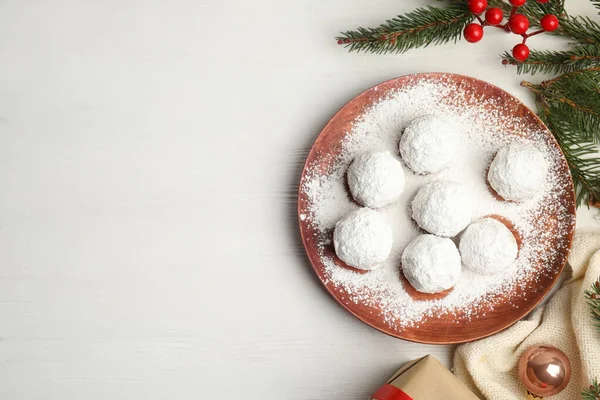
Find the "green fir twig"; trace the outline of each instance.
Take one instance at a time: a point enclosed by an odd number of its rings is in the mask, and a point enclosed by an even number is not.
[[[591,67],[600,66],[600,46],[588,45],[578,45],[567,51],[542,51],[532,50],[528,59],[522,62],[515,60],[509,52],[505,52],[502,57],[504,65],[515,65],[519,74],[527,73],[533,75],[537,73],[541,73],[546,74],[550,73],[559,74],[587,68]]]
[[[588,17],[579,17],[564,16],[559,19],[559,28],[554,33],[558,35],[565,36],[575,40],[577,43],[584,44],[600,45],[600,25],[596,22]]]
[[[374,28],[360,28],[343,32],[337,37],[338,43],[343,44],[351,51],[362,51],[381,54],[390,52],[401,53],[416,47],[425,47],[431,44],[440,44],[452,41],[456,42],[462,35],[463,29],[474,17],[467,7],[466,2],[458,2],[442,8],[430,6],[419,8],[404,15],[400,15]]]
[[[590,290],[586,290],[585,295],[587,303],[590,308],[592,318],[596,321],[596,325],[600,333],[600,276],[597,281],[593,284]]]
[[[376,27],[359,27],[355,29],[342,32],[336,39],[340,45],[344,45],[352,52],[367,52],[379,54],[388,53],[403,53],[410,49],[458,41],[462,36],[463,29],[468,23],[473,22],[476,18],[468,9],[466,0],[453,0],[445,7],[425,6],[403,15],[399,15]],[[543,15],[550,13],[561,15],[564,9],[564,0],[559,0],[546,3],[529,2],[518,11],[530,17],[532,26],[536,26]],[[510,4],[501,0],[489,0],[490,6],[501,7],[507,14],[510,10]],[[581,24],[573,26],[574,33],[579,35]]]
[[[554,113],[552,118],[560,118],[562,124],[573,127],[572,138],[576,141],[580,139],[600,144],[600,66],[571,71],[549,80],[543,82],[539,85],[529,86],[536,94],[542,96],[544,103],[550,105]]]
[[[590,386],[582,391],[581,396],[582,396],[582,400],[600,400],[600,384],[597,379],[593,379],[595,380],[590,384]]]
[[[575,40],[572,49],[567,51],[540,51],[532,50],[528,59],[524,62],[516,61],[509,52],[505,52],[502,56],[504,65],[517,65],[517,73],[562,73],[593,66],[600,65],[600,25],[588,18],[579,17],[561,16],[559,24],[559,28],[553,33]]]
[[[594,82],[600,80],[600,68],[590,68],[592,69],[573,71],[536,85],[524,80],[521,85],[528,88],[535,94],[538,114],[542,120],[550,129],[563,151],[571,172],[575,188],[577,206],[584,204],[594,204],[600,201],[600,162],[597,145],[600,141],[600,96],[598,92],[599,84]]]

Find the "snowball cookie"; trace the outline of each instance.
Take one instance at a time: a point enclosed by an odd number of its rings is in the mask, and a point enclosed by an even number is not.
[[[452,162],[459,147],[459,136],[454,126],[443,118],[435,115],[426,115],[415,119],[406,127],[399,143],[400,154],[407,165],[417,174],[427,174],[439,172],[448,166]]]
[[[492,275],[501,272],[511,265],[516,259],[518,252],[518,246],[515,238],[511,231],[504,224],[493,218],[483,218],[471,224],[462,235],[459,246],[462,260],[466,267],[475,272],[484,275]]]
[[[542,153],[532,145],[514,143],[499,150],[491,164],[488,174],[488,180],[491,187],[505,200],[520,201],[526,200],[534,196],[543,187],[548,169],[548,165]]]
[[[335,252],[340,259],[350,266],[364,270],[371,270],[376,268],[387,259],[390,254],[393,242],[392,229],[380,214],[368,208],[362,208],[349,214],[336,223],[333,238]]]
[[[471,217],[472,201],[466,188],[460,183],[448,181],[435,181],[423,186],[416,195],[412,203],[412,216],[419,226],[428,232],[439,236],[448,237],[453,237],[464,229],[471,221]]]
[[[403,191],[405,180],[403,168],[401,162],[394,157],[391,153],[387,152],[364,153],[358,156],[354,159],[347,172],[348,184],[353,197],[359,203],[367,207],[374,208],[379,208],[387,205],[397,200]]]
[[[440,292],[448,289],[454,286],[457,282],[461,272],[461,262],[460,255],[456,246],[452,240],[428,234],[423,234],[414,239],[405,249],[402,255],[402,269],[405,276],[410,283],[417,291],[431,294]]]

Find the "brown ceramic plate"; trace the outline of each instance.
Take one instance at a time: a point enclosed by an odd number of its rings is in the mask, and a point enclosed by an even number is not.
[[[379,307],[370,301],[353,302],[343,287],[335,285],[328,277],[318,249],[319,233],[304,217],[299,220],[303,243],[313,268],[327,290],[340,304],[359,319],[372,327],[392,336],[416,342],[436,344],[462,343],[489,336],[506,328],[525,316],[541,302],[555,284],[566,262],[574,231],[575,208],[573,187],[568,165],[562,156],[556,173],[562,177],[559,181],[569,183],[554,190],[559,199],[561,212],[572,221],[568,226],[561,226],[549,210],[535,228],[552,234],[545,234],[547,249],[561,249],[549,262],[542,254],[535,266],[537,273],[525,279],[535,284],[523,285],[519,293],[509,293],[497,294],[495,306],[467,319],[447,314],[427,319],[412,327],[397,327],[386,322]],[[308,156],[302,176],[300,186],[307,180],[308,166],[318,165],[319,170],[326,171],[331,167],[341,150],[341,141],[356,119],[362,115],[370,106],[394,90],[400,89],[421,79],[425,79],[460,85],[473,98],[492,98],[497,101],[485,104],[501,104],[504,110],[509,109],[521,122],[544,131],[546,135],[544,139],[548,146],[559,147],[552,135],[537,116],[515,97],[493,85],[467,76],[439,73],[424,73],[400,77],[380,84],[362,93],[348,103],[332,118],[319,135]],[[298,204],[299,216],[309,212],[309,200],[307,194],[300,190]],[[331,248],[324,250],[332,257],[336,257]]]

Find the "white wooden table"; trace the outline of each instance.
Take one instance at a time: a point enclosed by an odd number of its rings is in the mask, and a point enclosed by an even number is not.
[[[502,87],[532,105],[532,99],[513,69],[503,67],[497,55],[515,44],[515,37],[492,29],[478,45],[462,43],[413,51],[401,56],[349,54],[332,39],[339,30],[376,23],[424,3],[418,0],[300,0],[100,0],[5,0],[0,3],[0,400],[264,399],[364,399],[403,362],[431,352],[449,366],[454,347],[413,344],[388,337],[364,325],[342,309],[325,292],[310,269],[299,238],[296,217],[296,189],[303,161],[314,139],[331,115],[353,96],[381,81],[412,72],[443,71],[471,75]],[[577,226],[596,226],[594,211],[580,210]],[[586,0],[568,0],[570,11],[594,13]],[[530,41],[543,47],[562,46],[554,38],[538,37]]]

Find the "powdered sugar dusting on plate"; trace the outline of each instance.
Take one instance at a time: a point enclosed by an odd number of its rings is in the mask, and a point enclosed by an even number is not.
[[[307,166],[300,190],[306,197],[306,203],[302,208],[302,222],[311,226],[312,238],[317,248],[325,282],[332,284],[343,293],[341,302],[367,305],[381,314],[376,317],[397,331],[418,326],[428,320],[451,314],[455,323],[482,317],[500,303],[510,302],[527,292],[536,291],[536,282],[541,274],[556,274],[556,260],[567,252],[565,240],[562,248],[546,246],[552,235],[570,235],[574,226],[574,216],[560,202],[568,194],[571,187],[570,179],[559,172],[563,160],[560,151],[542,128],[535,129],[498,98],[481,95],[477,96],[462,83],[433,79],[416,79],[403,88],[390,90],[366,109],[352,122],[334,151],[318,154]],[[492,214],[499,215],[511,221],[522,242],[518,258],[512,267],[496,276],[480,276],[464,268],[458,283],[446,297],[432,300],[416,300],[405,290],[401,279],[400,262],[403,249],[419,232],[410,215],[410,202],[420,187],[433,180],[453,180],[465,185],[473,196],[473,220]],[[331,237],[336,221],[360,206],[352,200],[346,188],[345,172],[353,158],[359,154],[372,151],[389,151],[398,157],[398,142],[405,126],[415,118],[428,114],[439,115],[454,124],[460,133],[461,144],[455,160],[450,167],[433,176],[417,176],[404,165],[406,177],[405,191],[398,201],[379,210],[394,229],[394,245],[391,256],[382,268],[365,274],[342,266],[332,250]],[[549,170],[543,190],[532,199],[521,204],[498,201],[489,190],[485,180],[486,170],[498,149],[514,141],[533,144],[541,151],[548,162]]]

